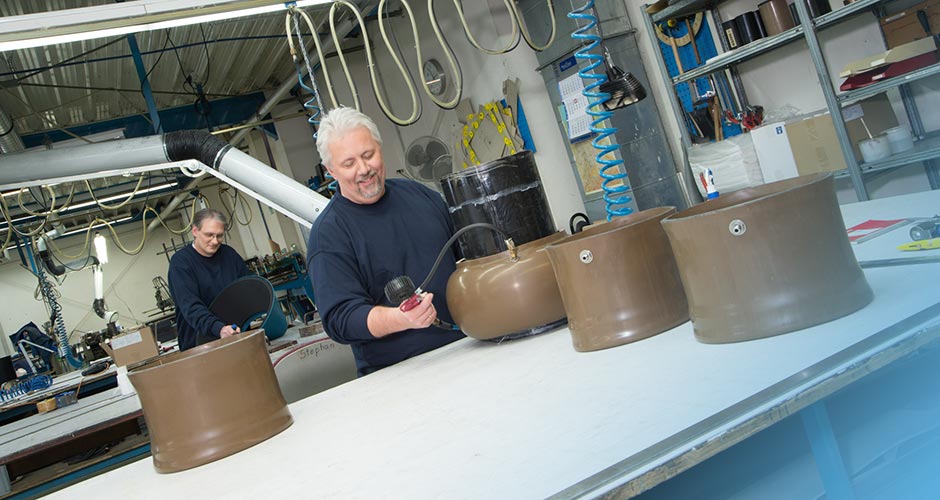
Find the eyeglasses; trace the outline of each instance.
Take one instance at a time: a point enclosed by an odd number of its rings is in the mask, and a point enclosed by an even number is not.
[[[205,237],[210,240],[215,239],[220,241],[223,240],[224,236],[224,232],[222,233],[213,233],[207,232],[197,229],[198,232]]]

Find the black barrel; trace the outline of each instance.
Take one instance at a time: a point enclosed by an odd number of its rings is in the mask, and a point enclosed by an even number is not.
[[[556,230],[532,152],[524,151],[516,154],[488,162],[444,177],[440,181],[456,231],[473,223],[483,222],[491,224],[508,233],[512,237],[515,244],[520,245],[553,234]],[[476,229],[463,234],[457,241],[463,258],[473,259],[495,254],[506,250],[504,238],[495,232],[482,229]]]
[[[741,39],[741,45],[745,45],[764,37],[764,28],[760,19],[758,11],[746,12],[740,15],[735,19]]]

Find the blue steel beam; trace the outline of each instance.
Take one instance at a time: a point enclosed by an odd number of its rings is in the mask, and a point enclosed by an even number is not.
[[[141,83],[141,91],[145,99],[153,125],[154,133],[162,133],[162,128],[159,115],[149,82],[146,68],[143,62],[135,34],[131,33],[126,36],[137,72]]]

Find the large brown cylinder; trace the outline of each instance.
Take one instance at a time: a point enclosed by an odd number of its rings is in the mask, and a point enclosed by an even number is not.
[[[814,174],[735,191],[666,218],[662,223],[670,239],[687,296],[696,339],[706,343],[726,343],[767,337],[802,329],[838,318],[862,308],[873,299],[873,294],[857,262],[847,237],[831,174]]]
[[[177,472],[211,462],[255,445],[281,432],[292,424],[292,418],[278,384],[265,344],[263,330],[259,329],[200,345],[192,349],[159,357],[129,369],[128,376],[139,396],[150,435],[154,467],[161,473]]]
[[[548,244],[565,238],[565,233],[558,232],[552,235],[521,245],[517,248],[518,260],[512,261],[507,251],[481,258],[458,262],[456,271],[450,276],[447,287],[447,298],[448,308],[454,320],[464,333],[471,337],[482,340],[489,340],[503,337],[542,332],[561,325],[565,318],[565,310],[552,267],[545,252],[539,251]]]
[[[759,12],[764,25],[767,31],[768,36],[773,36],[794,27],[796,24],[786,1],[787,0],[768,0],[759,4]]]
[[[561,291],[575,350],[583,352],[609,348],[650,337],[688,321],[688,307],[668,239],[659,221],[676,211],[674,207],[661,207],[647,210],[588,227],[583,231],[546,247]]]

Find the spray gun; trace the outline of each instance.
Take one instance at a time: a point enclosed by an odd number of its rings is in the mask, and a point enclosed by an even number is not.
[[[420,296],[423,292],[420,288],[416,288],[410,277],[406,276],[399,276],[389,281],[385,287],[385,294],[389,301],[394,304],[399,304],[398,308],[404,312],[409,311],[418,305],[422,300]],[[459,327],[441,320],[438,318],[434,320],[433,325],[446,330],[459,330]]]
[[[485,223],[474,223],[460,229],[444,244],[429,274],[417,289],[410,277],[405,275],[394,278],[387,283],[384,290],[387,298],[392,304],[398,304],[399,309],[406,312],[417,306],[421,301],[420,294],[424,293],[424,289],[435,274],[445,254],[461,234],[473,229],[486,228],[497,232],[506,238],[505,242],[512,261],[518,260],[517,248],[512,239],[508,234],[493,225]],[[459,330],[458,326],[436,319],[433,325],[448,330]]]

